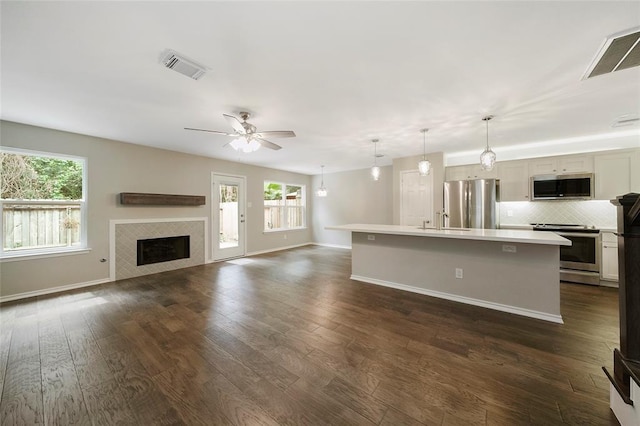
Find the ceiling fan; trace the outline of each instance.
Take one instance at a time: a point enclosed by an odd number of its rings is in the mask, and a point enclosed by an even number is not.
[[[250,113],[242,111],[239,114],[243,121],[231,115],[223,114],[224,117],[234,130],[234,132],[228,132],[194,128],[183,128],[186,130],[200,131],[234,137],[234,140],[224,145],[225,146],[229,145],[236,150],[240,150],[244,152],[251,152],[257,150],[262,146],[269,149],[278,150],[282,147],[265,139],[267,137],[271,138],[294,137],[297,135],[292,131],[272,131],[256,132],[257,128],[246,120],[250,117]]]

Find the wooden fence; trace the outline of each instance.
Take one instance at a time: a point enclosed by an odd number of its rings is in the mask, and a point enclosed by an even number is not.
[[[79,206],[5,205],[3,209],[2,223],[4,239],[3,244],[4,250],[67,246],[75,245],[80,243],[81,213]]]

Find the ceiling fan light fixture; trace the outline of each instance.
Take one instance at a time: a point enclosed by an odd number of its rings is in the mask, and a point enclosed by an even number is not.
[[[261,147],[261,144],[256,140],[240,137],[230,142],[230,146],[237,151],[241,151],[247,153],[253,152],[257,150]]]
[[[418,166],[419,174],[422,176],[427,176],[430,172],[431,167],[431,163],[426,159],[426,133],[430,130],[426,128],[421,130],[423,134],[423,156],[422,160],[418,162]]]
[[[496,159],[496,154],[490,149],[489,144],[489,137],[488,122],[493,118],[492,114],[481,119],[486,122],[486,147],[480,156],[480,163],[482,170],[488,171],[492,170],[495,165]]]

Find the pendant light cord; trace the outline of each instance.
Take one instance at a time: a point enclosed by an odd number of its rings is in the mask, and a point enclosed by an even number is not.
[[[488,130],[489,124],[488,126],[489,120],[488,118],[486,121],[486,149],[488,152],[489,148],[489,142],[488,144],[489,138],[489,134]]]
[[[493,117],[493,115],[490,115],[483,118],[483,122],[484,120],[486,124],[486,151],[489,151],[489,132],[488,127],[489,129],[489,122]]]

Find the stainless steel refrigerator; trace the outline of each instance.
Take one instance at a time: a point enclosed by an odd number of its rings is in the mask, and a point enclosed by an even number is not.
[[[444,199],[445,227],[451,227],[495,229],[499,227],[499,179],[478,179],[474,180],[450,181],[444,182]]]

